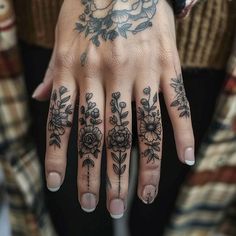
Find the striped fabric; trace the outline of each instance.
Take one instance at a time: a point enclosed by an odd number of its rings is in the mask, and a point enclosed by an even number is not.
[[[198,155],[198,163],[196,167],[192,172],[181,191],[171,223],[165,235],[166,236],[235,236],[236,234],[236,145],[236,77],[230,77],[227,81],[226,85],[219,100],[214,119],[200,151]]]
[[[51,223],[44,205],[42,187],[41,172],[35,148],[29,135],[30,121],[30,116],[28,110],[26,92],[18,52],[16,45],[16,33],[14,16],[11,5],[9,0],[1,1],[0,28],[0,169],[4,170],[5,182],[5,188],[0,187],[0,196],[3,196],[3,190],[8,197],[10,212],[10,221],[13,236],[51,236],[55,235],[51,225]]]

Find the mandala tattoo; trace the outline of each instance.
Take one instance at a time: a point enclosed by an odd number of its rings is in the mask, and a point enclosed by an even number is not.
[[[121,188],[120,184],[121,180],[121,177],[124,173],[126,169],[126,164],[124,164],[127,157],[127,150],[131,148],[131,144],[132,136],[130,130],[126,127],[129,123],[129,121],[125,121],[128,115],[128,111],[123,112],[125,111],[122,110],[126,108],[126,103],[124,102],[119,102],[120,96],[121,96],[120,92],[114,92],[116,93],[112,93],[112,99],[110,104],[111,106],[111,110],[113,114],[110,118],[110,124],[114,126],[113,127],[108,133],[107,142],[108,147],[111,151],[112,158],[114,162],[113,165],[113,169],[114,173],[118,176],[119,180],[118,185],[118,194],[120,197]]]
[[[98,125],[102,123],[102,120],[100,118],[100,114],[99,110],[96,106],[96,102],[91,102],[93,95],[92,93],[88,93],[85,95],[86,105],[81,107],[80,109],[81,117],[79,120],[81,127],[79,135],[79,155],[81,159],[84,158],[83,162],[82,163],[82,167],[86,167],[87,169],[87,179],[88,189],[90,185],[90,168],[93,168],[95,165],[93,158],[98,158],[98,155],[100,151],[101,144],[102,138],[102,134],[99,128],[98,129]]]
[[[178,78],[173,78],[171,79],[172,83],[169,85],[174,88],[176,95],[175,99],[174,100],[171,104],[171,107],[176,107],[180,113],[179,116],[181,119],[182,117],[189,118],[190,116],[190,109],[188,101],[186,95],[183,82],[182,74],[180,74],[176,77]]]
[[[156,14],[157,4],[159,0],[81,0],[81,2],[84,7],[84,11],[79,17],[79,19],[76,23],[76,30],[81,33],[84,33],[85,37],[89,36],[89,38],[97,48],[100,44],[100,40],[102,39],[106,41],[109,40],[113,41],[115,39],[119,36],[122,36],[123,38],[127,38],[129,33],[135,34],[144,30],[153,25],[151,21]]]
[[[138,111],[138,120],[140,121],[139,130],[139,136],[141,140],[141,142],[145,144],[146,148],[142,153],[143,157],[147,158],[147,163],[151,163],[150,162],[154,163],[155,161],[160,159],[159,154],[160,150],[161,134],[162,133],[161,122],[160,112],[157,108],[156,103],[157,105],[158,98],[157,91],[151,99],[151,89],[152,88],[148,87],[143,90],[144,96],[145,94],[147,98],[142,98],[140,102],[142,106],[138,108],[137,113]]]
[[[49,115],[48,130],[50,133],[50,137],[49,144],[50,146],[54,146],[60,148],[61,146],[61,137],[65,132],[66,127],[71,127],[72,125],[71,121],[68,120],[70,120],[70,116],[72,116],[73,111],[72,104],[68,104],[68,100],[69,101],[71,96],[67,96],[66,94],[68,91],[67,87],[62,86],[57,90],[56,88],[53,92],[51,98],[51,103],[49,111]]]

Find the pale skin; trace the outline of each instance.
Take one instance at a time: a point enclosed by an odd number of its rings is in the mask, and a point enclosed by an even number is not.
[[[113,218],[120,218],[125,210],[128,191],[129,167],[132,136],[132,122],[137,122],[139,137],[140,163],[137,194],[144,203],[152,203],[157,196],[162,154],[162,136],[161,115],[158,91],[162,91],[173,127],[178,155],[181,162],[190,165],[194,165],[194,139],[189,106],[184,90],[178,53],[176,47],[174,15],[171,7],[166,0],[154,0],[146,1],[136,0],[124,1],[120,0],[99,2],[98,0],[91,1],[65,0],[59,16],[56,31],[56,40],[51,60],[46,74],[43,83],[39,85],[33,96],[37,100],[47,100],[52,93],[48,120],[47,135],[47,147],[45,161],[47,184],[50,191],[57,191],[63,183],[66,167],[68,140],[71,128],[74,108],[77,101],[79,106],[78,155],[78,194],[81,207],[88,212],[95,210],[99,197],[101,156],[103,144],[106,144],[107,174],[107,208]],[[131,102],[136,101],[137,113],[137,121],[132,120]]]

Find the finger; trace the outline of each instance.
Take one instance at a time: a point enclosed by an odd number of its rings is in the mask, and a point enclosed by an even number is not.
[[[32,98],[33,98],[39,101],[45,101],[49,99],[50,97],[51,92],[53,83],[53,73],[55,61],[55,50],[56,46],[54,46],[54,48],[47,70],[42,83],[39,84],[33,93]]]
[[[108,179],[107,197],[108,209],[112,217],[116,219],[122,217],[126,207],[126,200],[128,192],[129,169],[131,142],[132,137],[131,132],[131,97],[130,93],[124,91],[124,89],[114,89],[112,94],[107,96],[106,107],[106,136],[107,158],[107,181]]]
[[[73,77],[68,73],[63,75],[65,79],[66,77],[66,81],[71,81],[66,83],[64,79],[58,80],[55,81],[51,97],[51,100],[49,110],[47,126],[47,142],[46,146],[45,169],[46,173],[47,185],[48,189],[52,191],[57,191],[60,187],[64,179],[65,173],[66,163],[67,149],[70,131],[71,130],[73,115],[75,99],[76,99],[76,86]]]
[[[138,135],[139,139],[140,161],[139,173],[138,190],[138,196],[144,203],[149,204],[153,202],[157,194],[159,181],[160,177],[161,153],[162,149],[162,131],[161,116],[159,100],[158,95],[158,87],[157,82],[154,80],[145,85],[142,83],[137,86],[135,94],[136,96],[137,123]]]
[[[177,151],[180,161],[188,165],[192,165],[195,163],[194,146],[194,138],[191,119],[191,115],[190,108],[188,100],[186,96],[180,65],[176,71],[175,68],[166,71],[166,72],[163,76],[163,93],[165,101],[168,111],[172,124],[174,132],[175,139]]]
[[[99,199],[100,177],[100,171],[102,151],[103,143],[104,125],[103,121],[104,113],[104,99],[103,90],[101,85],[95,86],[94,82],[93,84],[85,87],[81,87],[80,98],[79,128],[78,151],[79,155],[78,172],[78,184],[79,198],[82,209],[87,212],[91,212],[95,210]]]

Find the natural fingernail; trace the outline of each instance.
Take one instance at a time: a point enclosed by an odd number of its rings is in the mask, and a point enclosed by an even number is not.
[[[61,177],[58,173],[54,172],[52,172],[48,174],[47,179],[47,188],[51,191],[53,192],[58,191],[61,185]]]
[[[191,166],[195,164],[195,158],[194,149],[190,147],[191,148],[186,148],[184,156],[185,162],[187,165]]]
[[[82,195],[81,200],[81,207],[84,211],[89,213],[94,211],[96,207],[96,196],[94,194],[90,193],[86,193]]]
[[[122,217],[124,213],[124,209],[125,209],[123,200],[119,199],[113,199],[112,201],[111,199],[110,206],[110,214],[112,218],[117,219],[118,219]]]
[[[36,99],[41,92],[42,92],[44,85],[43,83],[39,84],[38,86],[33,93],[32,98]]]
[[[142,197],[143,202],[146,204],[150,204],[154,201],[156,194],[156,190],[155,186],[151,185],[146,185],[143,190]]]

